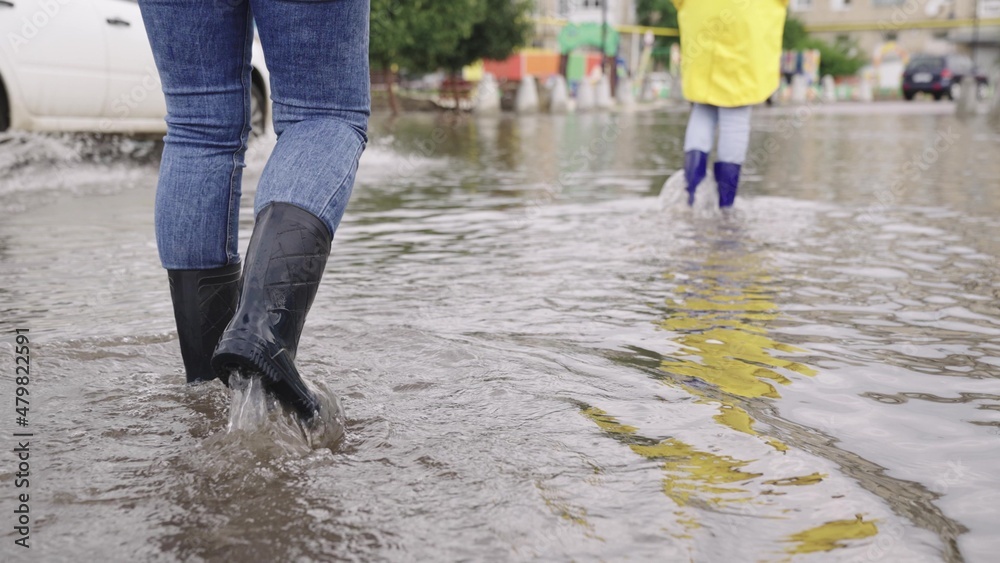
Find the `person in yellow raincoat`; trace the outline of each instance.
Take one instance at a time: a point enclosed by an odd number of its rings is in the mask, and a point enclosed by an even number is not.
[[[749,142],[751,107],[766,100],[779,87],[782,38],[788,0],[673,0],[678,12],[682,54],[681,71],[684,97],[694,104],[685,137],[685,175],[690,205],[694,202],[695,190],[706,174],[708,155],[712,148],[717,127],[719,131],[717,161],[714,166],[714,173],[719,192],[719,207],[733,206],[738,186],[741,166],[745,159]]]

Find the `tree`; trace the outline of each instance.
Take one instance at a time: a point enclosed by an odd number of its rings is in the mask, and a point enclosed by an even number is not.
[[[636,4],[636,11],[638,23],[645,26],[663,27],[674,29],[678,29],[677,11],[672,0],[638,0]],[[669,65],[670,46],[679,41],[679,37],[666,37],[658,36],[655,40],[653,54],[655,60]]]
[[[531,0],[371,0],[370,58],[373,66],[382,70],[386,80],[392,111],[397,114],[398,108],[393,89],[394,78],[391,68],[395,64],[416,72],[432,71],[443,67],[453,73],[480,59],[505,59],[526,42],[532,24],[530,20]]]
[[[370,43],[370,58],[372,66],[383,70],[393,113],[399,113],[393,89],[394,79],[392,68],[394,64],[416,71],[430,71],[442,66],[443,58],[451,54],[460,40],[464,39],[472,32],[473,26],[482,16],[485,0],[371,0]]]
[[[866,63],[865,58],[860,55],[857,45],[849,41],[838,41],[832,44],[815,37],[810,36],[802,22],[789,16],[785,22],[783,41],[783,48],[787,50],[804,50],[815,49],[820,52],[820,67],[819,71],[821,75],[844,76],[855,75]]]
[[[473,33],[474,25],[484,17],[486,8],[486,0],[405,0],[407,4],[407,11],[411,13],[409,19],[410,23],[406,30],[405,44],[400,53],[403,63],[409,70],[419,72],[430,72],[446,65],[460,43]]]
[[[453,72],[457,72],[465,66],[482,59],[503,60],[507,58],[518,48],[526,43],[532,24],[529,18],[532,4],[529,0],[483,0],[484,9],[472,28],[471,33],[460,40],[452,51],[441,59],[441,66]]]
[[[441,58],[441,66],[448,70],[454,79],[463,67],[482,59],[497,60],[507,59],[518,48],[525,44],[532,27],[532,23],[529,18],[531,7],[531,0],[483,0],[483,10],[479,19],[475,22],[469,35],[459,40],[453,51]],[[452,80],[456,111],[459,97],[457,80]]]
[[[804,24],[798,19],[791,17],[786,17],[783,33],[783,50],[792,50],[800,48],[800,46],[805,44],[809,39],[809,34],[806,30]]]

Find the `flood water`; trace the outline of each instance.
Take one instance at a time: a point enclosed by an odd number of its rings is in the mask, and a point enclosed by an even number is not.
[[[735,214],[686,209],[660,187],[682,164],[683,111],[482,119],[427,115],[375,119],[350,208],[339,233],[298,352],[300,371],[344,410],[344,436],[332,448],[311,443],[252,387],[232,395],[219,383],[185,386],[165,276],[157,262],[151,217],[159,146],[148,141],[12,134],[0,139],[0,327],[3,331],[0,430],[4,451],[13,450],[13,329],[31,329],[31,559],[39,561],[996,561],[1000,543],[1000,132],[979,121],[956,119],[949,105],[928,103],[814,109],[760,108]],[[0,462],[3,492],[0,560],[26,556],[14,543],[14,454]],[[244,249],[252,226],[252,192],[272,142],[260,140],[249,157],[241,232]]]

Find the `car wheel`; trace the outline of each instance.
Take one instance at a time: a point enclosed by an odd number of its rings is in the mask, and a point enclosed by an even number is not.
[[[913,100],[915,96],[915,92],[904,92],[903,95],[905,99],[905,100],[909,101],[913,101]]]
[[[937,92],[932,94],[935,101],[939,101],[942,99],[943,95],[941,92]]]
[[[254,83],[251,88],[250,118],[251,126],[251,137],[257,137],[263,135],[266,129],[266,96],[262,88]]]

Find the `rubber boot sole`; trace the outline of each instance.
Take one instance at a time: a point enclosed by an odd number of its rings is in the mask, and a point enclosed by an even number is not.
[[[218,372],[226,372],[237,369],[247,372],[257,372],[262,375],[265,389],[274,395],[281,403],[294,409],[304,420],[309,421],[318,414],[320,404],[301,378],[294,364],[283,348],[274,352],[268,349],[274,347],[241,337],[229,337],[220,341],[211,363]]]

